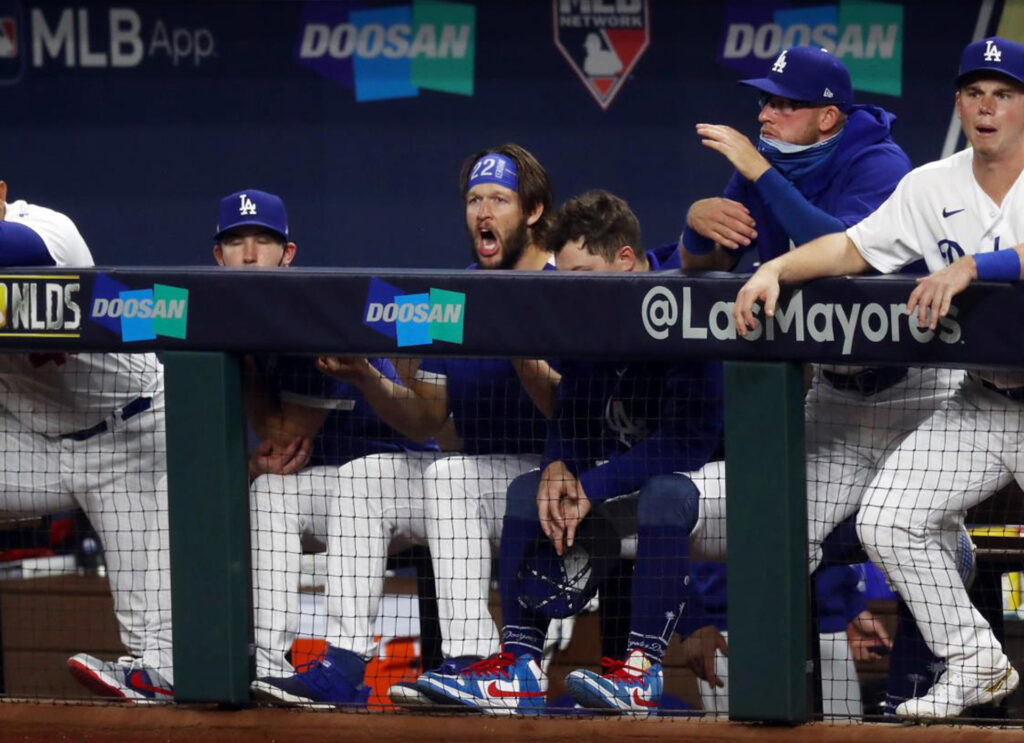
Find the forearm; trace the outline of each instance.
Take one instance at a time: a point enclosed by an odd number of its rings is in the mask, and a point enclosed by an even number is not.
[[[417,390],[395,383],[371,365],[363,376],[353,382],[380,418],[397,431],[409,439],[420,441],[433,435],[441,428],[448,416],[446,395],[441,385],[423,385],[428,389],[424,395]],[[436,391],[441,386],[441,392]]]
[[[555,409],[557,390],[561,377],[546,361],[538,359],[518,359],[511,362],[526,392],[537,408],[546,418],[550,419]]]
[[[818,238],[765,264],[761,269],[772,271],[776,274],[779,282],[787,284],[800,283],[816,278],[857,274],[867,271],[871,267],[861,255],[856,246],[843,232],[836,232]]]

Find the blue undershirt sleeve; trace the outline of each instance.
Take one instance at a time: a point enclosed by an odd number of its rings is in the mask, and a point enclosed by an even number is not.
[[[769,168],[754,184],[754,188],[796,246],[798,246],[823,235],[842,231],[847,227],[842,221],[810,203],[793,184],[774,168]]]
[[[0,264],[6,267],[29,266],[55,266],[56,262],[50,253],[40,235],[30,228],[22,224],[0,220]]]

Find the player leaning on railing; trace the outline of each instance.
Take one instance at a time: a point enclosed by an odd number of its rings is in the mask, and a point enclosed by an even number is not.
[[[737,330],[745,337],[757,324],[755,304],[761,302],[765,317],[774,316],[780,285],[876,269],[887,274],[923,257],[932,274],[919,280],[906,305],[921,327],[934,328],[950,310],[952,299],[976,280],[1020,280],[1024,237],[1024,193],[1020,185],[1024,162],[1024,45],[996,37],[971,43],[963,50],[956,82],[956,108],[970,148],[912,171],[876,212],[848,230],[827,235],[763,265],[739,292],[733,312]],[[896,714],[913,718],[940,718],[958,715],[968,706],[1001,700],[1018,686],[1020,680],[986,621],[971,604],[951,555],[966,511],[1012,480],[1024,478],[1021,438],[1024,431],[1024,376],[1020,372],[972,371],[948,404],[908,437],[888,459],[864,495],[857,523],[859,536],[871,559],[881,566],[911,610],[931,651],[946,661],[947,669],[927,695],[899,704]]]
[[[791,246],[849,227],[870,214],[887,198],[910,169],[910,160],[892,137],[893,114],[871,104],[855,104],[850,74],[840,59],[817,47],[795,47],[783,50],[767,69],[764,77],[739,81],[758,93],[760,135],[757,146],[739,131],[722,124],[698,124],[696,130],[702,144],[725,157],[735,168],[722,196],[698,200],[690,207],[681,240],[683,265],[690,269],[731,269],[745,252],[756,251],[757,260],[766,262],[789,251]],[[899,366],[876,367],[816,365],[805,405],[809,553],[812,570],[821,564],[823,541],[842,522],[852,520],[866,486],[895,447],[948,399],[964,374],[943,369]],[[717,559],[725,557],[725,462],[712,462],[693,478],[701,492],[701,520],[694,538],[694,550]],[[890,674],[888,696],[900,702],[915,694],[921,683],[910,677],[929,678],[930,658],[911,621],[902,621],[893,650],[893,667],[910,666],[911,673]],[[853,674],[852,662],[822,661],[823,684]],[[843,588],[845,581],[825,581],[831,587]],[[862,617],[866,627],[876,627],[869,615]],[[851,522],[840,528],[852,532]]]

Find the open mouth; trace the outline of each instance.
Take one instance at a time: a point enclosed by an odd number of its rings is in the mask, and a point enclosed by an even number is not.
[[[977,133],[983,136],[991,135],[996,133],[997,129],[995,127],[984,125],[976,125],[976,129]]]
[[[483,257],[491,257],[497,254],[499,249],[499,244],[496,235],[490,230],[481,228],[478,232],[477,246],[479,255]]]

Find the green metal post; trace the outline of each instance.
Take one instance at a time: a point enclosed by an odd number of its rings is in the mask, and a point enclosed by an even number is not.
[[[794,723],[810,719],[807,701],[807,532],[803,400],[803,377],[799,363],[726,362],[725,367],[725,405],[728,566],[728,618],[730,653],[730,716],[731,720]]]
[[[175,680],[175,698],[179,701],[197,701],[236,704],[249,702],[251,634],[252,630],[248,484],[245,463],[245,430],[239,359],[222,353],[172,352],[162,354],[166,379],[170,546]]]

